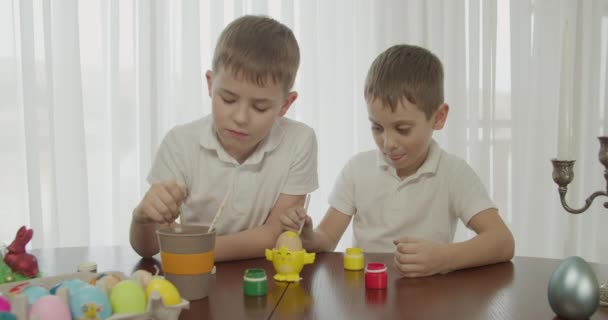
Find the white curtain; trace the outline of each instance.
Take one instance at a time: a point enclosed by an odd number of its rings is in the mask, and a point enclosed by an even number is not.
[[[567,21],[573,32],[574,51],[574,110],[576,177],[567,194],[571,206],[580,207],[587,196],[606,187],[597,155],[599,147],[596,137],[603,133],[608,86],[608,0],[555,1],[551,0],[409,0],[307,1],[205,0],[1,0],[0,11],[0,243],[10,243],[18,227],[25,224],[35,229],[33,247],[128,245],[128,228],[132,210],[148,188],[145,178],[161,138],[173,126],[208,114],[211,108],[202,74],[209,68],[215,40],[225,25],[242,14],[267,14],[291,26],[300,42],[302,61],[295,87],[301,95],[287,115],[313,126],[318,136],[320,189],[312,195],[310,213],[318,223],[327,209],[327,199],[335,177],[350,156],[373,147],[362,91],[364,78],[374,57],[393,43],[408,43],[424,46],[436,53],[444,63],[446,99],[451,107],[447,127],[434,136],[445,149],[466,159],[482,178],[515,236],[517,255],[552,257],[579,255],[591,261],[608,262],[608,244],[602,236],[608,227],[608,214],[602,205],[608,198],[599,198],[585,214],[570,215],[561,208],[549,160],[557,155],[557,129],[561,66],[562,31]],[[350,245],[351,233],[347,230],[338,251]],[[462,241],[473,234],[461,227],[456,238]]]

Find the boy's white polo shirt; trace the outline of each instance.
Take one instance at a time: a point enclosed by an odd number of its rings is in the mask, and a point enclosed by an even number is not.
[[[330,205],[341,212],[353,216],[354,245],[366,251],[381,252],[395,252],[395,247],[392,241],[407,236],[425,239],[447,244],[453,241],[457,223],[459,219],[466,225],[473,216],[483,210],[495,207],[480,179],[465,161],[442,150],[435,141],[432,141],[427,158],[415,174],[402,180],[398,176],[395,169],[387,163],[380,151],[376,150],[361,153],[351,158],[338,177],[329,200]]]
[[[149,184],[164,181],[175,181],[188,189],[188,196],[182,208],[184,223],[210,224],[226,192],[230,189],[231,193],[221,216],[216,225],[218,235],[237,232],[258,226],[263,224],[280,194],[301,195],[312,192],[318,187],[317,164],[317,144],[314,131],[304,124],[283,117],[277,118],[267,138],[260,143],[252,155],[241,164],[231,157],[223,148],[217,138],[211,116],[207,116],[199,120],[173,128],[165,137],[160,147],[148,177]]]

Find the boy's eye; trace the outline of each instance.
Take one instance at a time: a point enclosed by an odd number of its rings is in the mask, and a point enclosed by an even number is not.
[[[265,106],[258,106],[254,105],[253,107],[255,111],[262,113],[267,111],[269,108]]]
[[[223,96],[221,96],[221,98],[224,103],[231,104],[237,101],[236,100],[236,99],[231,98],[227,98]]]
[[[378,126],[372,126],[372,131],[377,133],[382,132],[382,127]]]
[[[396,129],[399,134],[406,135],[410,133],[410,128],[398,128]]]

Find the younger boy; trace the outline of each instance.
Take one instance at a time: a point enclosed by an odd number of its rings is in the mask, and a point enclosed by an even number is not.
[[[148,177],[151,187],[133,212],[130,235],[131,245],[138,254],[146,258],[159,252],[155,231],[159,225],[173,223],[183,210],[183,223],[210,224],[222,200],[228,194],[227,202],[215,226],[217,234],[215,252],[215,261],[262,257],[266,248],[271,248],[281,231],[280,216],[287,208],[301,205],[305,195],[317,189],[317,145],[313,130],[306,125],[283,117],[297,97],[297,92],[291,91],[299,64],[299,48],[292,31],[284,25],[268,17],[244,16],[230,23],[220,36],[215,50],[211,70],[206,73],[209,96],[212,100],[212,114],[190,123],[173,128],[163,140]]]
[[[432,138],[433,131],[442,129],[449,113],[443,97],[443,72],[440,60],[426,49],[407,45],[395,45],[376,57],[368,73],[364,91],[371,128],[378,150],[363,152],[351,158],[338,177],[329,200],[330,207],[320,225],[313,232],[312,222],[302,208],[289,209],[280,219],[285,229],[296,229],[301,221],[305,219],[302,239],[306,250],[313,251],[333,251],[352,218],[355,245],[371,252],[395,252],[395,266],[402,275],[409,277],[426,276],[458,269],[506,261],[512,258],[514,251],[514,241],[511,233],[503,222],[480,180],[466,162],[442,150]],[[461,243],[452,243],[458,218],[478,235]]]

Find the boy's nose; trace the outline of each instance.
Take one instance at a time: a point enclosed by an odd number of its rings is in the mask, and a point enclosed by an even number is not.
[[[237,108],[233,114],[233,120],[239,125],[243,125],[247,123],[248,122],[248,118],[247,107],[245,104],[240,104]]]
[[[389,134],[385,133],[383,137],[383,143],[385,151],[389,151],[395,149],[395,145],[394,140]]]

